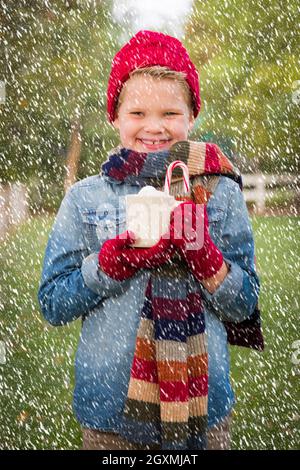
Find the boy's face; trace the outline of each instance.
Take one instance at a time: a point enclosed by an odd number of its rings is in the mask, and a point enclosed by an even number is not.
[[[118,115],[114,122],[114,126],[119,130],[120,138],[122,146],[140,152],[150,152],[166,150],[170,148],[175,142],[188,139],[188,132],[192,129],[194,122],[193,113],[188,105],[184,90],[182,86],[179,82],[168,79],[158,79],[145,75],[141,75],[130,78],[124,85],[125,89],[122,102],[119,108]]]

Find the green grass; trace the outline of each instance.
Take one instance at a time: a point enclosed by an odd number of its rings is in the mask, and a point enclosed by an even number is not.
[[[23,225],[2,247],[0,264],[4,279],[1,283],[0,299],[2,304],[0,339],[5,342],[7,351],[6,365],[0,365],[0,417],[0,448],[72,449],[81,445],[80,428],[72,414],[72,392],[74,380],[73,370],[74,354],[80,329],[80,320],[64,327],[54,328],[44,321],[38,307],[37,292],[45,246],[53,219],[38,217]]]
[[[291,359],[293,352],[292,345],[295,340],[300,339],[299,322],[299,218],[281,217],[258,217],[253,220],[256,245],[257,262],[261,283],[260,305],[262,312],[265,341],[265,351],[261,353],[235,347],[231,348],[232,379],[236,393],[237,401],[234,416],[233,435],[234,447],[241,449],[296,449],[299,445],[300,439],[299,432],[300,428],[299,391],[300,366],[294,365]]]
[[[72,413],[72,394],[74,382],[73,362],[80,329],[80,321],[58,328],[51,327],[41,318],[36,297],[43,255],[53,217],[36,217],[25,224],[1,246],[0,266],[2,274],[0,289],[1,324],[0,339],[5,342],[7,353],[6,365],[0,365],[0,449],[70,449],[81,447],[80,428]],[[299,390],[300,367],[293,364],[291,360],[293,341],[300,339],[298,318],[299,290],[296,279],[299,274],[299,257],[298,248],[299,218],[279,217],[268,218],[258,217],[253,219],[259,272],[262,283],[260,303],[262,312],[266,349],[264,354],[241,348],[231,347],[232,379],[237,401],[234,413],[233,428],[233,447],[240,449],[296,449],[299,445]]]

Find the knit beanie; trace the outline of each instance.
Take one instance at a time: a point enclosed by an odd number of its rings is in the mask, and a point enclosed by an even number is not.
[[[127,42],[115,56],[112,62],[112,66],[108,82],[107,97],[107,108],[108,118],[111,123],[115,120],[115,111],[119,95],[124,84],[129,77],[129,73],[134,70],[140,68],[158,65],[165,66],[174,71],[184,72],[193,97],[193,112],[195,119],[200,111],[201,104],[198,73],[196,67],[192,62],[187,51],[179,40],[171,36],[162,33],[145,30],[141,30]]]

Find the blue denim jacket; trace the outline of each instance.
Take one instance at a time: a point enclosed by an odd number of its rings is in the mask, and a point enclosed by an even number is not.
[[[99,250],[104,241],[125,231],[125,195],[137,193],[140,188],[115,181],[103,176],[91,176],[77,183],[70,189],[63,200],[50,235],[45,255],[42,276],[38,296],[42,312],[46,320],[56,326],[66,324],[80,317],[85,317],[75,360],[75,375],[76,381],[73,404],[76,417],[82,426],[91,428],[117,432],[122,419],[122,412],[127,393],[138,325],[146,287],[150,274],[150,270],[140,270],[134,277],[121,282],[111,279],[98,268],[97,258]],[[204,299],[207,330],[209,370],[208,421],[209,428],[222,420],[230,411],[234,402],[234,395],[230,382],[230,363],[226,332],[222,321],[241,322],[253,313],[258,298],[259,282],[254,265],[254,242],[246,206],[238,184],[226,177],[222,176],[214,193],[207,205],[211,238],[222,251],[230,269],[228,275],[215,293],[210,294],[198,283]]]

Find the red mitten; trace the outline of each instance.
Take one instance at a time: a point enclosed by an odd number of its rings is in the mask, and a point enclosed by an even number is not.
[[[140,269],[147,268],[154,268],[163,264],[170,260],[177,248],[171,243],[169,235],[165,238],[161,237],[157,244],[151,247],[147,248],[127,248],[123,250],[121,256],[124,261],[124,263],[128,266]]]
[[[190,200],[181,204],[174,209],[171,214],[170,231],[171,242],[178,247],[180,252],[186,261],[195,277],[200,281],[211,277],[219,271],[223,263],[223,256],[221,252],[212,241],[209,234],[209,226],[206,205],[196,204]]]
[[[131,277],[136,273],[138,269],[125,264],[122,255],[124,248],[134,242],[134,238],[131,232],[127,231],[121,235],[118,235],[116,238],[108,240],[104,242],[98,256],[99,265],[103,272],[112,278],[116,280],[121,281]]]

